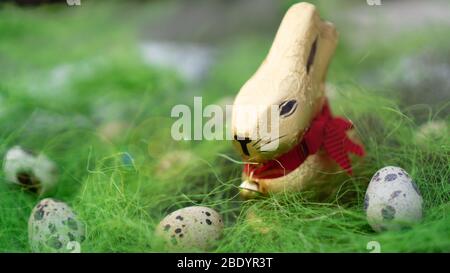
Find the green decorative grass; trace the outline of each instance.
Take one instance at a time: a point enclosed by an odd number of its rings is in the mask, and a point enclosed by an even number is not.
[[[432,107],[428,105],[402,105],[397,92],[383,83],[372,91],[358,83],[366,71],[392,63],[403,56],[398,48],[380,43],[370,48],[371,55],[350,50],[345,40],[341,42],[330,70],[329,81],[337,92],[329,98],[334,112],[353,120],[369,155],[362,161],[355,163],[355,175],[345,181],[337,196],[326,203],[316,203],[306,198],[309,193],[287,193],[250,201],[242,201],[237,194],[242,166],[227,159],[223,155],[239,160],[229,141],[174,142],[170,136],[172,106],[181,103],[192,105],[194,96],[203,96],[204,103],[213,103],[225,96],[234,96],[245,81],[256,69],[269,48],[272,37],[244,37],[221,44],[217,59],[208,76],[198,87],[193,88],[173,71],[148,66],[143,63],[138,52],[138,39],[143,23],[156,20],[160,6],[153,4],[142,6],[118,4],[112,5],[83,3],[83,8],[45,7],[22,10],[8,5],[0,6],[0,156],[13,146],[18,145],[44,152],[57,163],[60,169],[59,187],[50,196],[67,202],[87,225],[87,239],[82,245],[82,252],[152,252],[169,251],[154,233],[154,228],[165,215],[179,208],[195,205],[210,206],[222,214],[226,226],[223,238],[213,251],[222,252],[367,252],[367,242],[379,241],[382,252],[450,252],[450,120],[448,114],[450,103],[446,100]],[[406,170],[417,184],[424,197],[424,220],[408,230],[374,233],[367,223],[362,204],[367,183],[377,170],[388,165],[400,166]],[[0,252],[28,252],[27,223],[29,214],[40,198],[4,181],[4,171],[0,171]],[[426,41],[436,48],[449,48],[450,41],[441,29],[435,29],[399,37],[397,42],[411,54],[417,53]],[[169,171],[156,172],[161,161],[168,152],[189,151],[193,157],[185,163],[179,162]],[[420,139],[415,136],[424,116],[426,121],[441,120],[448,126],[436,135]],[[126,124],[118,138],[104,140],[99,132],[99,126],[118,120]],[[260,224],[247,221],[246,214],[250,209],[262,220]],[[68,73],[67,82],[55,82],[54,73]],[[133,164],[124,164],[124,152],[133,156]],[[126,16],[120,12],[126,9],[133,11],[135,16]]]

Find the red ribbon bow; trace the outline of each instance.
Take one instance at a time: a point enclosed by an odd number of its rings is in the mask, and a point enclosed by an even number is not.
[[[364,156],[365,152],[363,147],[351,141],[345,132],[353,127],[351,122],[343,118],[332,116],[328,103],[326,101],[321,112],[312,122],[310,127],[303,137],[302,141],[291,150],[275,159],[269,161],[263,164],[245,164],[244,171],[249,177],[250,175],[254,178],[267,179],[280,177],[286,175],[301,165],[306,159],[308,155],[314,154],[322,147],[330,157],[342,168],[350,175],[352,174],[351,162],[348,153],[353,153],[359,156]]]

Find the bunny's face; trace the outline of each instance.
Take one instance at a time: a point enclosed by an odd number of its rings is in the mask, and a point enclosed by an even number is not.
[[[234,102],[232,121],[232,132],[235,138],[234,145],[246,161],[263,162],[283,154],[299,143],[312,120],[322,107],[325,99],[324,94],[324,86],[326,71],[337,42],[337,34],[333,25],[322,21],[313,5],[306,3],[300,3],[291,7],[285,15],[268,55],[255,74],[242,87]]]

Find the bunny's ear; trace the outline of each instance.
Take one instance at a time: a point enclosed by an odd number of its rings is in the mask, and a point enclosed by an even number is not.
[[[326,77],[328,67],[330,63],[336,47],[338,40],[338,34],[334,25],[329,22],[321,21],[320,23],[318,40],[317,44],[316,55],[314,61],[314,76],[319,82],[324,82]]]
[[[286,70],[279,72],[288,74],[294,71],[298,72],[303,71],[308,75],[320,81],[325,77],[327,67],[335,48],[337,41],[337,33],[334,26],[330,23],[322,21],[315,6],[309,3],[303,2],[292,6],[287,12],[282,21],[268,55],[266,63],[279,69],[281,67]]]
[[[285,66],[289,66],[289,71],[295,71],[300,63],[306,65],[310,47],[318,35],[320,18],[315,6],[311,4],[303,2],[292,6],[286,13],[281,23],[274,40],[271,48],[267,57],[267,63],[277,66],[281,63]]]
[[[309,74],[310,69],[314,62],[314,59],[316,54],[317,48],[318,39],[317,36],[313,43],[311,47],[310,52],[308,56],[306,67],[307,74]]]

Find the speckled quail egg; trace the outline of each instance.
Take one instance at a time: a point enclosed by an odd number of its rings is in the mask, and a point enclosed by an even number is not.
[[[70,207],[65,203],[51,198],[47,198],[40,201],[34,208],[30,216],[28,223],[29,241],[32,252],[71,252],[74,244],[81,244],[85,238],[85,226],[78,218]]]
[[[50,192],[56,185],[58,177],[58,171],[55,163],[42,153],[37,155],[30,151],[24,149],[19,146],[15,146],[6,153],[4,160],[3,167],[6,179],[8,182],[18,184],[33,192],[37,193],[40,195]]]
[[[422,217],[422,198],[417,186],[406,171],[398,167],[389,166],[381,169],[375,173],[370,182],[365,197],[364,204],[364,208],[366,212],[368,222],[373,229],[378,232],[386,230],[398,230],[409,226],[420,221]]]
[[[213,248],[222,234],[224,228],[222,217],[214,210],[206,207],[198,206],[193,206],[189,207],[183,208],[169,214],[161,221],[156,229],[156,234],[164,238],[171,249],[186,250],[196,249],[205,251]]]

